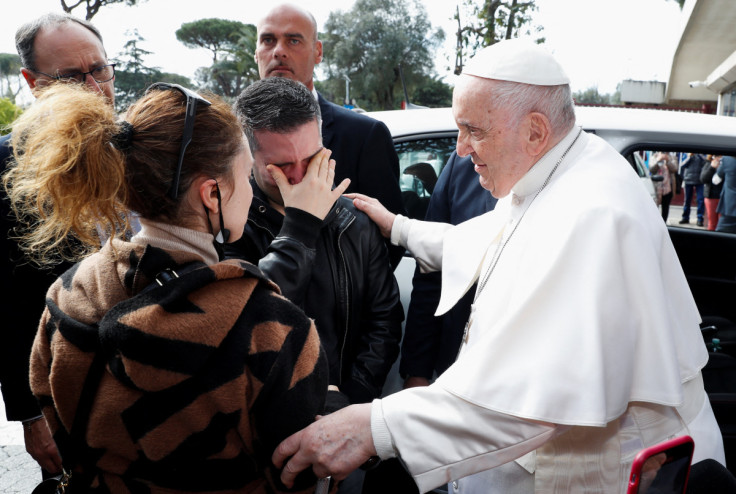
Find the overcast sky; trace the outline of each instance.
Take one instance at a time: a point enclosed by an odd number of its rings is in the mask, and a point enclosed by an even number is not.
[[[554,53],[571,78],[573,92],[595,86],[602,93],[612,93],[619,82],[626,79],[667,81],[673,55],[682,31],[684,19],[676,2],[665,0],[537,0],[539,11],[533,15],[534,24],[543,25],[548,48]],[[146,59],[146,63],[167,72],[173,72],[192,77],[197,68],[211,64],[211,53],[205,49],[190,50],[177,41],[174,33],[183,23],[209,17],[227,18],[255,24],[274,3],[268,2],[221,0],[148,0],[135,7],[120,5],[103,7],[92,21],[102,32],[108,54],[112,58],[120,52],[127,39],[126,32],[135,28],[146,40],[141,47],[154,53]],[[2,2],[3,31],[0,35],[0,52],[15,52],[13,37],[17,26],[45,12],[52,11],[61,12],[60,0],[20,0]],[[457,2],[450,0],[422,0],[434,26],[442,27],[446,33],[446,41],[437,54],[437,72],[452,84],[454,76],[446,68],[454,65],[454,52],[456,23],[452,19]],[[313,13],[321,30],[330,12],[349,9],[355,0],[300,0],[299,4]],[[79,7],[74,13],[82,18],[85,12]]]

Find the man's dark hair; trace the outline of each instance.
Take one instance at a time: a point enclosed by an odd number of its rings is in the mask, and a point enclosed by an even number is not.
[[[103,47],[104,53],[104,45],[102,37],[98,29],[87,21],[72,16],[67,14],[48,13],[23,25],[16,31],[15,38],[16,49],[21,61],[22,66],[31,70],[36,70],[34,46],[35,40],[40,30],[45,27],[52,27],[61,25],[67,23],[76,23],[92,32],[100,41]]]
[[[302,83],[279,77],[273,77],[254,82],[243,91],[237,98],[234,104],[234,109],[240,121],[253,153],[260,148],[254,135],[255,131],[267,131],[282,134],[288,133],[305,124],[316,120],[321,131],[321,116],[319,106],[315,97]]]

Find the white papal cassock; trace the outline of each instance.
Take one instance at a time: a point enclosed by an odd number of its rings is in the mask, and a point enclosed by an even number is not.
[[[445,313],[486,272],[499,243],[507,242],[487,283],[474,304],[470,328],[457,361],[429,388],[411,388],[372,403],[372,431],[380,457],[400,456],[422,491],[465,477],[458,485],[462,492],[623,492],[634,455],[642,448],[677,435],[690,434],[696,442],[694,461],[710,457],[725,463],[721,436],[705,393],[700,372],[708,357],[699,328],[700,318],[666,228],[652,200],[625,159],[601,139],[575,128],[534,166],[490,212],[456,226],[396,218],[391,239],[411,250],[423,270],[442,270],[442,296],[437,313]],[[571,149],[552,174],[555,164],[574,141]],[[549,182],[535,198],[551,172]]]

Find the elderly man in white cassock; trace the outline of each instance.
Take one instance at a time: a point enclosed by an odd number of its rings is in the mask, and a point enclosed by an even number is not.
[[[372,456],[399,457],[423,493],[449,481],[451,492],[514,493],[551,492],[624,492],[634,455],[641,449],[679,435],[692,435],[695,445],[694,462],[709,458],[725,463],[722,438],[703,387],[701,370],[709,358],[699,329],[700,318],[677,257],[656,207],[625,159],[599,137],[584,132],[576,124],[568,77],[552,56],[539,47],[522,40],[507,40],[484,49],[468,63],[454,90],[453,111],[459,130],[457,153],[471,156],[482,186],[499,199],[495,210],[456,226],[424,222],[393,215],[372,198],[352,194],[355,204],[373,218],[385,236],[410,250],[423,270],[442,270],[442,295],[436,314],[445,313],[478,280],[475,300],[458,359],[432,386],[407,389],[368,404],[352,406],[323,418],[283,442],[273,456],[277,466],[285,465],[281,479],[289,486],[296,472],[311,466],[317,475],[341,478]]]

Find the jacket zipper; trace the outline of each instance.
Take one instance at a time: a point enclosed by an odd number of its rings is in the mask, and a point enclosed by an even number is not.
[[[345,310],[344,314],[345,324],[345,330],[340,352],[339,364],[340,374],[339,378],[340,386],[342,384],[344,353],[345,347],[350,329],[350,315],[349,288],[348,270],[347,269],[344,254],[341,247],[341,240],[344,233],[354,221],[356,217],[351,217],[350,221],[339,232],[337,240],[337,246],[341,262],[343,275],[345,280],[344,297],[344,304]]]

